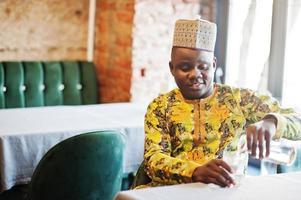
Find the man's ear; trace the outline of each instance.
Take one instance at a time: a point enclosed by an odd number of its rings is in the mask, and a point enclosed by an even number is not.
[[[169,62],[169,68],[172,75],[174,76],[174,67],[172,63],[171,62],[170,60]]]
[[[213,59],[213,66],[214,72],[216,70],[217,60],[215,56]]]

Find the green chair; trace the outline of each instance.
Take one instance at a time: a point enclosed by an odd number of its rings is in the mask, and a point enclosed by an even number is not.
[[[125,143],[120,133],[113,131],[99,131],[78,135],[65,140],[51,148],[41,160],[36,168],[34,172],[29,186],[27,200],[108,200],[113,199],[116,193],[120,191],[123,171],[123,156]]]
[[[132,185],[131,188],[132,189],[133,189],[138,186],[147,184],[151,182],[151,180],[145,171],[145,165],[144,160],[139,167],[138,169]]]

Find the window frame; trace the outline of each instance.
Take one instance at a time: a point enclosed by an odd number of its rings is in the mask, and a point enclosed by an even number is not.
[[[284,0],[273,0],[272,26],[270,52],[269,62],[268,79],[268,89],[272,94],[275,98],[281,102],[283,93],[282,91],[283,89],[284,71],[285,59],[285,55],[286,39],[287,29],[288,7],[288,1]]]

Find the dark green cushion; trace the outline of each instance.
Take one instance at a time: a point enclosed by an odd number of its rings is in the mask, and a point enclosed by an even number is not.
[[[96,200],[98,199],[111,200],[121,188],[123,165],[123,157],[125,144],[121,134],[114,131],[102,131],[90,133],[82,134],[68,139],[58,144],[49,150],[39,163],[35,170],[30,183],[28,195],[29,199],[34,200]]]
[[[81,91],[79,87],[82,87],[80,80],[81,82],[80,74],[81,76],[80,70],[80,66],[75,62],[64,62],[62,63],[63,65],[64,77],[63,77],[65,81],[64,82],[64,90],[63,94],[64,104],[73,105],[73,104],[76,105],[82,104]]]
[[[46,106],[57,105],[63,105],[63,88],[61,88],[63,84],[63,72],[59,62],[47,62],[44,67],[45,87],[45,104]]]
[[[2,63],[0,63],[0,108],[4,108],[5,106],[4,90],[4,69]]]
[[[98,103],[98,83],[93,63],[89,62],[83,62],[67,61],[65,62],[4,62],[0,63],[0,108],[10,108],[31,107],[40,106],[63,105],[73,105],[94,104]]]
[[[43,68],[42,63],[38,62],[24,62],[24,72],[26,89],[25,96],[26,102],[25,100],[26,106],[25,104],[26,107],[43,106],[44,104],[44,94],[43,87],[44,81]]]
[[[98,86],[97,81],[100,81],[100,79],[96,77],[95,68],[92,62],[82,62],[80,63],[81,67],[81,71],[82,87],[83,87],[82,92],[82,103],[85,104],[91,104],[91,101],[97,101],[98,99],[99,90]]]
[[[24,73],[23,68],[21,63],[17,62],[6,62],[4,65],[4,86],[6,87],[5,98],[5,107],[8,108],[21,107],[25,107],[25,103],[24,90],[23,92],[22,87],[24,84]]]
[[[139,167],[138,169],[132,185],[131,188],[133,189],[138,186],[147,184],[151,182],[151,180],[145,171],[145,165],[144,160]]]

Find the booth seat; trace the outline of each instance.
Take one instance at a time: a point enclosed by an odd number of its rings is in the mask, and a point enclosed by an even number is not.
[[[17,108],[42,106],[65,105],[75,105],[94,104],[98,103],[98,85],[94,65],[90,62],[75,62],[71,61],[57,62],[41,62],[36,61],[32,62],[0,62],[0,108]]]
[[[46,62],[42,61],[16,61],[12,62],[0,62],[0,109],[49,106],[66,105],[78,105],[95,104],[99,103],[99,89],[95,66],[92,62],[80,61],[50,61]],[[122,189],[128,189],[133,181],[133,174],[124,174]]]

